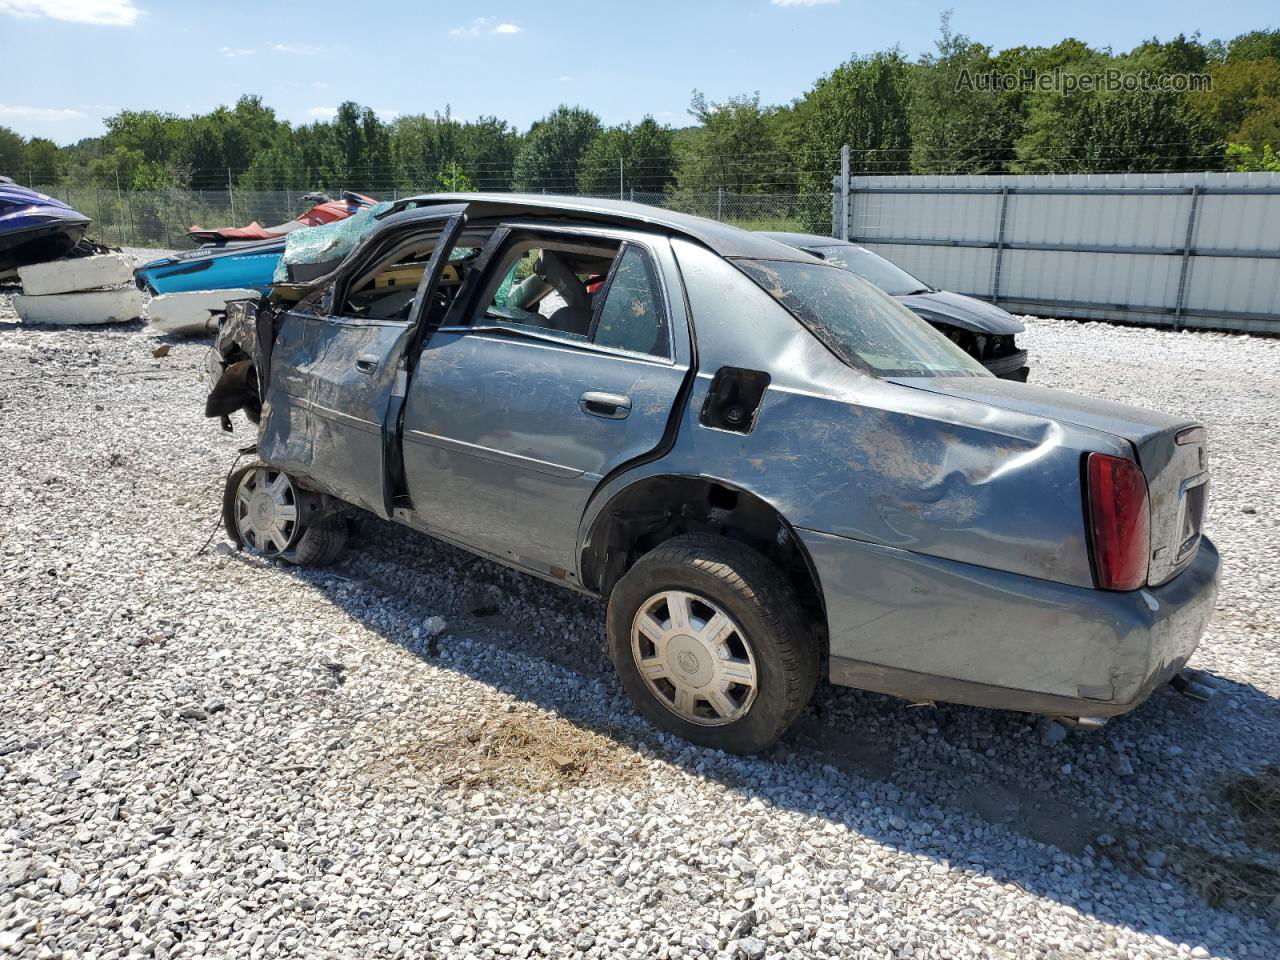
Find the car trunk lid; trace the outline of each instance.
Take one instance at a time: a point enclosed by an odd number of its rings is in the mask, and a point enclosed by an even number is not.
[[[1108,433],[1131,443],[1147,481],[1151,515],[1151,551],[1147,584],[1155,586],[1168,581],[1193,561],[1199,543],[1206,504],[1208,480],[1206,429],[1191,419],[1048,388],[992,378],[974,377],[970,378],[894,378],[894,382],[931,392],[991,404],[999,407]]]

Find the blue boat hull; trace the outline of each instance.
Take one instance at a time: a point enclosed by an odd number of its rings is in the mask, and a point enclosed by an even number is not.
[[[148,263],[135,270],[135,280],[139,286],[158,294],[227,289],[255,289],[266,293],[285,248],[284,240],[280,239],[228,248],[191,250]]]

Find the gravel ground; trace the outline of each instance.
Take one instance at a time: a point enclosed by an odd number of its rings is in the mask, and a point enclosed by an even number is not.
[[[308,572],[232,554],[215,531],[222,478],[249,432],[226,436],[202,416],[204,342],[176,342],[164,358],[139,325],[69,330],[22,328],[0,294],[0,952],[29,957],[906,957],[1277,957],[1280,854],[1255,846],[1225,797],[1225,784],[1280,757],[1280,671],[1276,654],[1280,481],[1280,341],[1031,320],[1027,337],[1037,382],[1196,415],[1210,424],[1214,478],[1208,526],[1225,560],[1220,608],[1195,662],[1219,692],[1207,705],[1162,690],[1137,712],[1086,736],[1026,716],[950,706],[918,707],[858,691],[823,688],[793,733],[769,755],[745,760],[693,747],[646,729],[628,708],[602,651],[603,606],[371,518],[361,521],[347,555],[332,571]]]

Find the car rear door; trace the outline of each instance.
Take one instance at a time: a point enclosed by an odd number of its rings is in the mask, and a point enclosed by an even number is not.
[[[660,446],[691,361],[688,328],[669,243],[664,237],[617,237],[623,244],[594,310],[590,339],[535,329],[513,329],[486,317],[484,305],[476,305],[476,316],[436,331],[422,352],[405,401],[403,444],[406,483],[416,512],[430,531],[516,564],[569,581],[576,576],[577,529],[588,500],[602,478],[621,465]],[[652,309],[665,329],[657,336],[619,328]],[[622,264],[632,287],[624,290]],[[488,271],[500,269],[497,255]]]
[[[422,308],[465,218],[444,213],[436,217],[419,217],[401,231],[393,231],[363,252],[357,252],[339,271],[332,288],[312,304],[291,310],[281,324],[272,353],[269,397],[272,408],[258,445],[264,459],[349,502],[388,518],[387,461],[393,449],[394,424],[388,429],[388,411],[397,388],[402,396],[406,379],[402,361],[417,323],[422,322]],[[410,305],[402,316],[356,315],[350,308],[349,292],[397,262],[409,245],[439,236]]]

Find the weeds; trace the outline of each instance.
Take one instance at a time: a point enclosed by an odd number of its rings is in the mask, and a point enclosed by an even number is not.
[[[1260,775],[1240,777],[1228,785],[1226,792],[1227,797],[1242,823],[1251,842],[1270,850],[1280,852],[1280,768],[1269,768]]]

